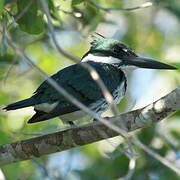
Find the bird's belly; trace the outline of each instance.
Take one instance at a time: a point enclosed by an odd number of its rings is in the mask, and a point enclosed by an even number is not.
[[[63,122],[64,123],[68,123],[68,121],[74,121],[84,118],[89,118],[87,119],[92,118],[89,115],[81,110],[77,111],[63,115],[60,116],[60,118]],[[104,97],[103,99],[101,99],[89,105],[89,108],[90,110],[95,112],[96,113],[100,116],[101,116],[101,114],[107,110],[109,106]],[[114,101],[115,104],[118,104],[123,97],[125,93],[125,88],[124,83],[121,83],[115,90],[112,94]]]
[[[101,114],[109,108],[109,104],[106,102],[105,98],[103,98],[99,100],[91,104],[90,104],[89,108],[100,116],[101,116]],[[121,82],[123,83],[119,84],[119,86],[117,86],[117,87],[113,92],[112,94],[113,98],[115,104],[119,104],[121,99],[124,97],[125,93],[125,82]]]
[[[120,84],[115,90],[112,94],[114,101],[115,104],[119,104],[121,99],[124,97],[126,89],[125,86],[125,82],[124,82]]]

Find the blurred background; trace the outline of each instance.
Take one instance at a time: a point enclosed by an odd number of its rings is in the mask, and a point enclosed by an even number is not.
[[[90,46],[91,36],[95,31],[107,37],[112,37],[121,41],[133,49],[140,55],[153,58],[158,60],[175,66],[180,69],[180,1],[176,0],[153,0],[151,1],[139,0],[67,0],[47,0],[55,30],[56,37],[61,47],[71,54],[81,58]],[[36,64],[45,71],[49,76],[62,69],[74,63],[76,63],[60,55],[54,45],[48,31],[46,18],[44,16],[40,1],[36,0],[1,0],[0,3],[0,74],[0,109],[8,104],[31,96],[38,86],[44,80],[40,74],[27,64],[22,57],[18,56],[14,50],[9,46],[5,34],[9,33],[17,46],[21,47]],[[68,179],[78,180],[85,179],[109,180],[123,178],[128,172],[129,164],[129,160],[122,150],[127,149],[127,145],[119,135],[118,137],[85,146],[27,161],[7,165],[1,168],[0,173],[0,179],[15,180]],[[119,112],[124,112],[144,106],[152,102],[165,95],[180,84],[180,71],[163,71],[139,69],[129,74],[128,80],[128,91],[125,97],[118,106]],[[150,127],[133,132],[132,135],[136,134],[140,141],[180,168],[180,111],[161,122]],[[58,118],[30,125],[27,124],[27,120],[33,115],[33,108],[26,108],[20,110],[9,112],[0,111],[0,145],[9,143],[57,131],[61,129],[66,128]],[[152,158],[142,150],[135,146],[136,158],[136,165],[133,173],[131,179],[141,180],[148,179],[153,180],[180,179],[176,174],[157,160]]]

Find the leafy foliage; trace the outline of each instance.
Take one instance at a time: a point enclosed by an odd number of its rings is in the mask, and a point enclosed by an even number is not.
[[[1,16],[3,11],[4,0],[1,0],[0,5],[0,18],[1,20]]]
[[[77,5],[83,2],[85,0],[72,0],[72,6]]]
[[[39,6],[39,2],[36,0],[34,0],[34,1],[30,6],[26,12],[24,12],[24,14],[18,21],[18,23],[21,29],[22,30],[30,34],[38,34],[43,32],[45,27],[44,24],[43,15],[38,13]],[[18,0],[17,2],[18,14],[23,13],[23,11],[28,5],[31,1],[22,0]]]

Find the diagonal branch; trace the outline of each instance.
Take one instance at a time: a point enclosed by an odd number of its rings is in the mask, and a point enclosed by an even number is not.
[[[80,146],[99,141],[108,138],[114,137],[119,135],[119,133],[109,128],[100,122],[95,122],[88,125],[82,126],[53,133],[26,140],[15,142],[11,144],[8,144],[0,146],[0,166],[1,166],[15,162],[31,159],[34,157],[40,157],[40,156],[58,152]],[[128,131],[128,132],[151,125],[151,124],[156,123],[170,115],[176,111],[180,109],[180,86],[174,90],[170,93],[156,101],[140,109],[128,112],[108,119],[115,125],[120,128],[125,128],[124,130]],[[99,130],[104,132],[106,134],[106,138],[99,133]]]
[[[121,10],[122,11],[132,11],[144,8],[147,8],[153,5],[154,4],[150,1],[148,1],[138,6],[128,8],[114,7],[107,7],[107,8],[95,3],[93,0],[85,0],[88,2],[92,5],[98,9],[106,12],[115,11]]]

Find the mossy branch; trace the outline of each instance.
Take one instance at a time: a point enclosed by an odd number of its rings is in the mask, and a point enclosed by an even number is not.
[[[82,126],[69,129],[41,136],[26,140],[24,140],[0,146],[0,166],[33,158],[62,151],[76,147],[96,142],[105,139],[117,136],[120,134],[100,122],[95,122],[84,126]],[[156,123],[170,115],[176,111],[180,109],[180,86],[165,96],[143,108],[128,112],[108,119],[112,124],[127,131],[128,132],[133,131],[137,129],[146,127],[154,123]],[[102,132],[107,136],[102,136]]]

